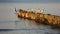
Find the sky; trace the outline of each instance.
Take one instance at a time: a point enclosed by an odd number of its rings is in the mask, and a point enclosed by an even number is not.
[[[0,2],[17,2],[28,3],[60,3],[60,0],[0,0]]]

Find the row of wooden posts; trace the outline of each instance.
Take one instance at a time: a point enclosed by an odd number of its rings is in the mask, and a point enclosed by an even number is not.
[[[21,17],[34,20],[38,23],[40,24],[41,23],[49,25],[56,27],[60,27],[60,16],[50,15],[52,14],[47,14],[37,13],[33,13],[31,10],[30,12],[26,11],[20,9],[17,13],[18,13],[18,17]]]

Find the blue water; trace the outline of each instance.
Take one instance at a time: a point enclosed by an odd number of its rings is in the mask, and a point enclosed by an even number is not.
[[[41,25],[39,25],[34,21],[21,18],[18,18],[16,13],[15,13],[14,9],[17,8],[17,10],[20,8],[24,10],[26,10],[30,8],[36,9],[39,8],[44,9],[44,13],[47,14],[45,13],[49,13],[53,15],[57,15],[60,16],[60,4],[47,4],[33,3],[0,3],[0,34],[60,34],[60,30],[56,29],[52,29],[52,27],[48,25],[39,24]]]

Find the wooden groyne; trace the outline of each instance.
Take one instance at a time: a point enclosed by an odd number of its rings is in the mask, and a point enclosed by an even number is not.
[[[60,29],[60,16],[57,16],[48,14],[36,13],[35,13],[31,11],[30,12],[20,9],[19,9],[17,13],[18,13],[18,17],[22,17],[28,19],[34,20],[38,23],[40,23],[50,25],[58,28],[59,27]]]

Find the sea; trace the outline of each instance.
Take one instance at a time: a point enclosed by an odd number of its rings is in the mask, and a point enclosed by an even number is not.
[[[0,34],[60,34],[60,29],[54,28],[52,26],[41,24],[37,24],[35,21],[22,18],[18,18],[18,16],[16,12],[15,11],[15,7],[16,9],[16,10],[23,9],[23,10],[27,10],[31,8],[33,8],[35,10],[39,8],[42,9],[44,9],[44,13],[43,11],[44,14],[48,14],[60,16],[60,3],[0,3]]]

